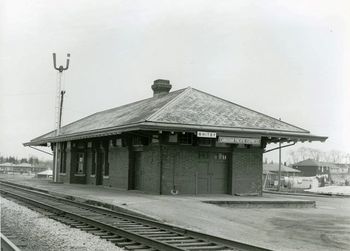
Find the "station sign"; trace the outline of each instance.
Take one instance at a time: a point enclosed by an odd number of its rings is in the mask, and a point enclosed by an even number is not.
[[[238,144],[256,145],[260,145],[261,143],[261,139],[259,138],[252,138],[234,137],[227,137],[221,136],[223,137],[219,137],[218,140],[219,143]]]
[[[211,132],[197,131],[197,137],[206,138],[216,138],[216,132]]]

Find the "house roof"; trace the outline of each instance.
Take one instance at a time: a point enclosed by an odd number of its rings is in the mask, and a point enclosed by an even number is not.
[[[0,166],[5,166],[3,167],[12,166],[15,165],[13,163],[5,162],[6,163],[1,163]]]
[[[329,162],[320,162],[316,160],[312,159],[307,159],[302,161],[301,161],[297,163],[293,164],[293,167],[298,166],[317,166],[326,166],[332,168],[350,168],[350,166],[349,164],[345,164]]]
[[[304,160],[297,163],[293,164],[293,168],[295,166],[322,166],[322,164],[316,160],[310,158],[305,160]]]
[[[5,163],[0,164],[0,166],[4,166],[9,167],[11,166],[16,167],[32,167],[32,165],[28,163],[22,163],[16,164],[7,162]]]
[[[59,136],[55,136],[55,130],[32,140],[24,145],[37,145],[44,144],[48,142],[54,142],[111,135],[120,133],[124,131],[141,130],[160,130],[164,129],[181,130],[185,131],[189,129],[198,130],[207,130],[221,132],[255,134],[259,136],[265,135],[266,136],[286,137],[295,139],[318,140],[324,141],[327,137],[313,136],[306,130],[247,108],[190,87],[178,90],[159,97],[153,97],[111,109],[96,113],[62,127]]]
[[[279,164],[275,163],[271,164],[263,164],[263,171],[266,172],[278,172],[279,170]],[[294,173],[299,173],[300,171],[284,165],[281,165],[281,172]]]
[[[53,171],[49,169],[38,173],[36,174],[38,175],[53,175]]]

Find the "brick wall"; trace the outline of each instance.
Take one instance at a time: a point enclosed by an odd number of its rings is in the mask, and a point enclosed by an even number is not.
[[[175,188],[181,194],[195,194],[195,181],[196,165],[195,161],[198,155],[197,148],[192,146],[167,145],[162,147],[163,164],[162,167],[162,194],[171,194],[171,190]]]
[[[232,194],[262,194],[262,177],[263,163],[262,158],[263,148],[252,148],[248,149],[244,148],[234,148],[232,154],[232,183],[231,190]]]
[[[139,152],[140,164],[139,170],[140,174],[140,178],[138,180],[139,183],[138,186],[140,190],[153,193],[160,193],[160,148],[158,144],[155,145],[143,146],[142,151]]]
[[[299,169],[298,170],[302,171],[301,172],[299,175],[299,176],[303,176],[307,177],[316,176],[318,173],[318,167],[316,166],[301,166],[297,168]]]
[[[109,150],[108,160],[109,164],[109,180],[104,179],[103,181],[104,185],[107,184],[113,187],[115,187],[123,189],[128,189],[128,181],[129,159],[129,155],[128,148],[126,147],[110,147]]]

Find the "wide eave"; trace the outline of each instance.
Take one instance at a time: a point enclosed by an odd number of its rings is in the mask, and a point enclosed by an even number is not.
[[[48,143],[62,142],[67,141],[86,139],[117,135],[126,132],[137,131],[141,130],[148,131],[163,131],[186,132],[196,133],[198,131],[209,131],[216,132],[218,136],[229,136],[252,137],[265,137],[267,142],[271,143],[284,142],[292,142],[319,141],[324,142],[329,137],[314,135],[307,133],[298,133],[290,131],[247,128],[234,128],[199,125],[173,124],[169,123],[161,123],[149,122],[144,122],[130,125],[120,126],[112,128],[107,128],[99,130],[95,130],[79,133],[49,137],[45,137],[43,138],[39,137],[23,144],[26,146],[44,146]]]
[[[96,113],[76,121],[61,128],[59,136],[55,136],[55,131],[51,132],[36,138],[24,144],[26,146],[34,146],[47,145],[47,143],[102,137],[120,134],[124,132],[143,130],[154,131],[194,132],[199,131],[205,131],[216,132],[218,136],[227,136],[264,137],[267,143],[298,141],[325,141],[328,137],[313,135],[307,130],[231,102],[201,91],[188,87],[188,88],[175,91],[159,97],[154,97],[111,109]]]

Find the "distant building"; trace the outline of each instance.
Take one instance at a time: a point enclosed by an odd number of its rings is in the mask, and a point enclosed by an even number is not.
[[[278,163],[274,163],[272,164],[263,164],[263,179],[264,187],[271,187],[276,186],[278,181],[279,165]],[[283,181],[285,177],[295,176],[299,175],[300,171],[284,165],[281,165],[281,180]]]
[[[350,183],[350,164],[332,163],[330,163],[330,179],[332,183],[332,184],[339,185],[349,185]]]
[[[328,177],[332,165],[329,164],[331,163],[323,163],[316,160],[311,159],[308,159],[301,161],[292,165],[293,168],[298,170],[301,171],[300,176],[309,177],[325,175]]]
[[[312,177],[313,176],[319,177],[324,177],[333,184],[340,185],[348,184],[350,181],[350,165],[346,164],[327,162],[321,162],[312,159],[308,159],[303,161],[293,164],[293,168],[301,171],[300,176]]]
[[[46,170],[41,172],[40,172],[36,174],[36,177],[39,178],[52,178],[53,174],[53,171],[51,170]]]
[[[17,164],[6,162],[8,163],[1,163],[0,166],[0,173],[15,173],[24,174],[37,173],[48,169],[47,167],[37,166],[32,165],[28,163],[23,163]]]

